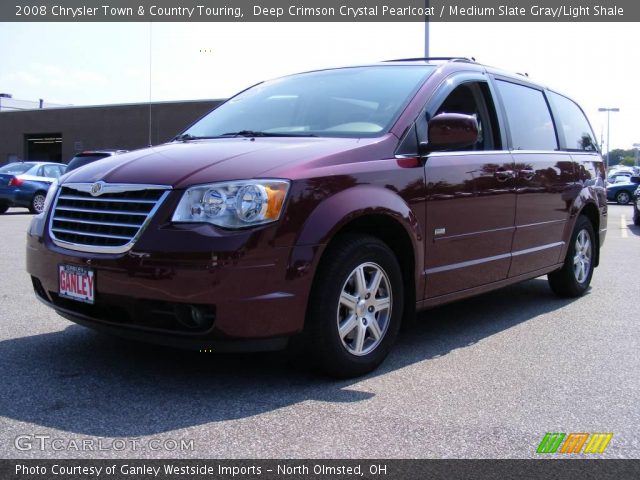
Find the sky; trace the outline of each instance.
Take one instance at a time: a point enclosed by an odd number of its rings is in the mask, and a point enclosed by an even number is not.
[[[75,105],[88,105],[158,101],[224,98],[259,81],[305,70],[424,55],[424,24],[413,23],[0,23],[0,93],[10,93],[16,99]],[[528,73],[531,79],[566,94],[576,100],[586,112],[599,139],[607,136],[607,114],[598,112],[598,107],[619,107],[621,112],[611,114],[611,148],[630,148],[640,140],[640,96],[637,92],[640,78],[640,54],[637,48],[637,23],[431,23],[429,31],[430,56],[471,56],[481,63],[516,72]]]

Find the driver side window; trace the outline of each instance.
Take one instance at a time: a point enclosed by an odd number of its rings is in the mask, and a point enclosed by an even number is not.
[[[500,140],[498,133],[496,113],[487,84],[483,82],[468,82],[457,86],[447,97],[437,110],[436,115],[442,113],[459,113],[467,115],[475,116],[478,122],[478,129],[479,131],[478,140],[474,145],[459,149],[464,151],[469,150],[497,150],[501,149]]]

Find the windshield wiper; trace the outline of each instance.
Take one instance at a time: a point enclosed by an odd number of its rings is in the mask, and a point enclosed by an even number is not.
[[[185,133],[178,135],[171,140],[174,141],[181,141],[185,142],[193,140],[208,139],[213,139],[235,137],[241,136],[242,137],[317,137],[317,135],[291,132],[292,133],[266,132],[247,130],[240,130],[242,131],[225,133],[221,135],[213,136],[195,136],[188,133]]]
[[[183,134],[178,135],[173,138],[172,141],[185,141],[192,140],[196,139],[196,137],[192,135],[187,133],[183,133]]]
[[[172,141],[182,141],[184,142],[192,140],[208,139],[217,138],[222,138],[219,136],[195,136],[188,133],[183,133],[173,138]]]
[[[248,137],[317,137],[317,135],[311,134],[300,133],[290,132],[267,132],[247,130],[243,130],[236,132],[230,132],[222,134],[221,137],[235,137],[239,136]]]

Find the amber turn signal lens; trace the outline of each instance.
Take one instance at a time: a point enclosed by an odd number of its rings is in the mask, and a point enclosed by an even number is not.
[[[271,185],[266,187],[268,198],[267,209],[265,213],[265,218],[274,220],[278,218],[282,209],[287,190],[286,185],[282,184],[277,184],[275,185]]]

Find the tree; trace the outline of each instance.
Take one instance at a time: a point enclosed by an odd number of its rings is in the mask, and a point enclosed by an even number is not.
[[[628,165],[632,165],[635,158],[635,149],[630,149],[626,150],[620,149],[612,149],[609,155],[609,166],[612,166],[620,164]],[[631,164],[623,162],[623,159],[628,159],[626,158],[631,158]]]

